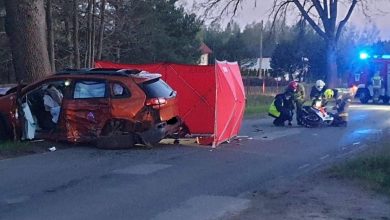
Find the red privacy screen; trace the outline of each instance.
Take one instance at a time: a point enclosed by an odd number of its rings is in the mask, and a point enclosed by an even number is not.
[[[179,115],[185,122],[189,128],[193,136],[210,136],[213,147],[233,137],[237,136],[240,128],[245,106],[245,93],[238,63],[218,62],[214,65],[203,66],[195,65],[188,65],[168,63],[146,64],[121,64],[104,61],[98,61],[94,64],[96,68],[110,68],[133,69],[144,70],[153,73],[157,73],[161,74],[163,79],[177,92],[179,101]]]

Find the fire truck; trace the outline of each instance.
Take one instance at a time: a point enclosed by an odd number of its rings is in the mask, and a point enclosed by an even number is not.
[[[390,97],[390,77],[390,55],[369,55],[368,53],[362,52],[360,54],[359,61],[353,65],[353,69],[350,76],[349,82],[349,86],[356,92],[355,97],[359,99],[361,103],[365,104],[371,101],[374,103],[379,103],[381,102],[386,104],[389,103]]]

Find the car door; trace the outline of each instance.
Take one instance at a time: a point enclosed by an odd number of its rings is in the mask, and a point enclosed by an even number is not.
[[[108,101],[109,89],[106,80],[98,79],[76,79],[73,83],[71,98],[64,100],[62,118],[66,127],[67,139],[70,141],[75,142],[92,141],[99,136],[104,125],[110,117],[109,100]]]
[[[62,100],[62,95],[66,89],[65,80],[56,78],[52,79],[48,79],[29,86],[18,94],[18,106],[21,128],[23,128],[22,135],[24,139],[42,138],[47,139],[57,139],[58,133],[57,125],[59,115],[61,110]],[[58,99],[52,100],[56,105],[56,107],[52,109],[47,109],[45,106],[45,95],[49,95],[49,91],[54,92],[58,95]]]

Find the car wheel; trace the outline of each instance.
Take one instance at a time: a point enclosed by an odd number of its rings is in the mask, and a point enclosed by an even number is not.
[[[97,138],[96,146],[99,148],[104,149],[124,149],[132,147],[137,143],[138,137],[137,139],[137,134],[130,132],[126,131],[126,127],[124,122],[119,120],[113,120],[106,125],[103,130],[101,136]]]
[[[382,98],[384,104],[388,104],[390,100],[390,97],[386,96],[384,98],[383,96],[383,100]]]
[[[367,104],[370,98],[368,93],[366,92],[368,91],[362,91],[359,96],[360,102],[363,104]]]

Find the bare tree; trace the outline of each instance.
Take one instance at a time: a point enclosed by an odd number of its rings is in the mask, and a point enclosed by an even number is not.
[[[92,25],[91,30],[91,34],[90,51],[90,62],[89,67],[91,67],[94,65],[95,59],[95,50],[96,32],[95,16],[96,12],[96,0],[92,0],[92,12],[91,19],[92,17],[91,23]]]
[[[95,34],[95,21],[94,23],[96,4],[96,0],[90,0],[88,1],[87,12],[87,33],[86,38],[87,46],[86,50],[85,61],[84,62],[86,67],[91,67],[93,64],[94,60],[94,56]]]
[[[286,13],[290,12],[290,9],[297,10],[300,14],[311,26],[316,32],[326,42],[327,58],[327,67],[326,71],[328,84],[332,87],[338,85],[337,62],[337,45],[344,27],[348,22],[357,5],[360,5],[363,10],[367,10],[369,0],[290,0],[273,0],[272,14],[274,18],[274,22],[278,17],[286,17]],[[206,13],[210,13],[212,9],[221,4],[223,4],[222,13],[231,13],[235,14],[240,4],[246,0],[209,0],[202,6],[206,7]],[[340,18],[337,17],[341,15],[339,8],[342,6],[347,8],[346,13]]]
[[[100,5],[100,26],[98,40],[98,44],[97,59],[100,60],[101,60],[102,56],[103,40],[104,30],[105,14],[106,0],[101,0]]]
[[[73,0],[66,0],[62,2],[62,6],[64,10],[64,19],[66,38],[67,48],[69,48],[67,51],[69,52],[69,56],[68,61],[66,65],[70,67],[74,67],[75,66],[74,61],[74,50],[70,48],[73,48],[72,33],[72,17],[74,12],[72,12],[72,8]]]
[[[47,23],[48,41],[48,48],[50,63],[52,72],[55,72],[55,57],[54,38],[53,22],[52,9],[52,0],[46,0],[46,19]]]
[[[74,60],[75,68],[80,68],[80,59],[79,40],[79,28],[78,9],[78,0],[73,0],[73,38],[73,42]]]
[[[44,4],[44,0],[5,0],[6,10],[6,31],[10,40],[15,71],[17,82],[22,80],[29,82],[37,80],[51,73],[51,69],[49,61],[46,26],[46,22]]]

